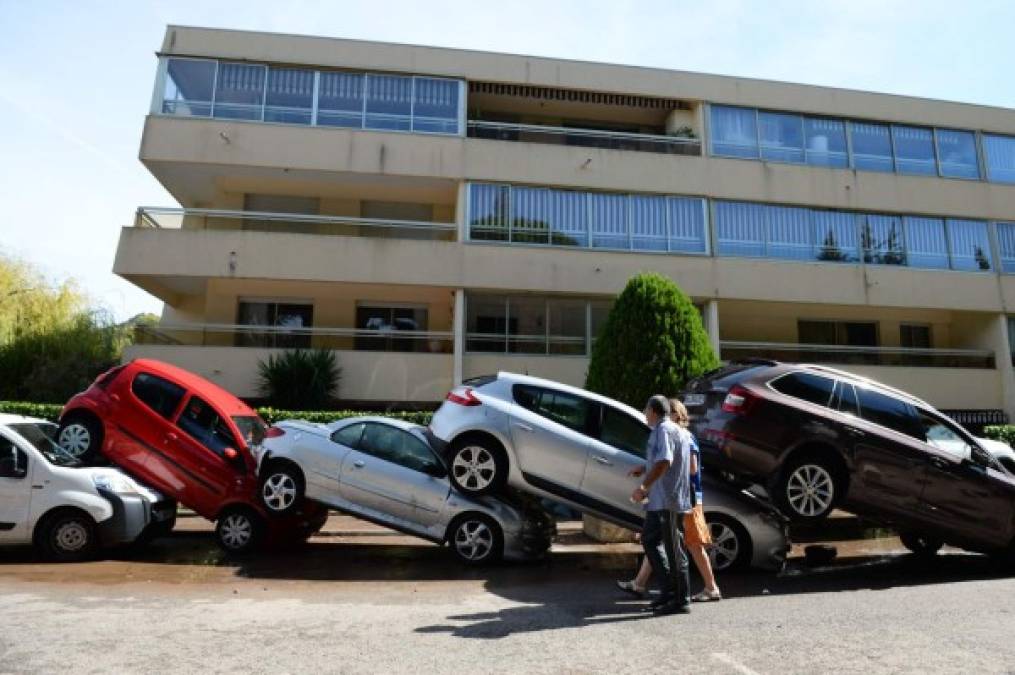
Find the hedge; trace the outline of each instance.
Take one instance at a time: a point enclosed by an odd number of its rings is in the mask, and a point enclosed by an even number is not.
[[[1006,443],[1010,446],[1015,447],[1015,425],[999,425],[984,427],[984,436],[989,439],[1000,441]]]
[[[405,411],[371,412],[349,410],[329,411],[292,411],[263,407],[257,409],[258,414],[269,424],[288,419],[298,419],[316,423],[327,423],[351,417],[362,416],[379,416],[397,419],[412,423],[423,425],[428,425],[433,413],[429,411]],[[8,413],[40,418],[56,422],[63,405],[10,401],[0,401],[0,413]]]

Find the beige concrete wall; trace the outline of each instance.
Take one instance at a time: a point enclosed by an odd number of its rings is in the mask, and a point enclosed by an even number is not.
[[[343,370],[338,396],[344,400],[357,400],[423,402],[434,402],[443,398],[451,386],[451,355],[445,354],[389,353],[336,351],[338,363]],[[256,382],[258,362],[277,350],[233,347],[191,347],[152,345],[135,345],[128,348],[123,357],[125,361],[134,358],[152,358],[165,361],[199,374],[241,397],[258,397]]]
[[[687,72],[432,47],[362,41],[177,26],[168,26],[161,51],[168,54],[209,56],[221,58],[464,77],[468,79],[741,104],[827,114],[962,127],[1015,133],[1015,112],[1006,109],[848,90]]]

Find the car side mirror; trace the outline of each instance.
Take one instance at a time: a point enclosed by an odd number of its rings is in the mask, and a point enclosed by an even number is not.
[[[991,457],[986,451],[977,446],[973,445],[971,448],[971,460],[977,465],[987,467],[992,464]]]

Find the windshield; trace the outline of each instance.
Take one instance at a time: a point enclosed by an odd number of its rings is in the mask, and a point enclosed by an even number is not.
[[[11,424],[7,427],[21,436],[37,449],[50,463],[60,466],[76,466],[80,464],[75,458],[60,447],[55,441],[58,427],[51,423],[41,422],[39,423],[21,423]]]
[[[260,418],[255,416],[233,416],[232,419],[244,440],[248,448],[253,448],[261,445],[264,439],[266,430],[266,426]]]

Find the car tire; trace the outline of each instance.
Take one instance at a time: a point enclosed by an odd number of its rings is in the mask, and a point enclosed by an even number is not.
[[[753,555],[753,542],[747,530],[735,519],[725,514],[706,512],[705,517],[713,543],[708,549],[708,553],[713,572],[718,573],[744,569],[748,567]]]
[[[450,480],[457,489],[470,496],[480,496],[489,494],[502,490],[507,481],[508,463],[502,447],[490,439],[472,436],[455,441],[449,454]]]
[[[916,556],[922,558],[929,558],[934,557],[943,545],[943,540],[914,533],[901,533],[899,536],[903,545]]]
[[[456,519],[448,530],[447,541],[450,548],[459,561],[469,566],[480,566],[492,564],[500,561],[503,555],[503,533],[500,526],[491,518],[483,514],[475,513],[465,515]]]
[[[86,513],[69,508],[52,514],[41,523],[36,533],[36,542],[45,557],[50,560],[61,562],[72,562],[90,559],[98,549],[98,533],[94,520]]]
[[[96,460],[100,456],[103,438],[103,432],[102,425],[96,420],[86,415],[72,413],[60,422],[57,438],[58,445],[66,452],[82,463],[87,464]]]
[[[834,460],[822,455],[808,454],[798,456],[790,460],[780,473],[771,491],[778,507],[790,519],[797,522],[818,522],[828,516],[843,496],[845,484],[841,470]]]
[[[252,509],[247,507],[234,507],[226,510],[220,515],[216,523],[215,533],[218,544],[229,555],[243,555],[251,553],[259,547],[262,541],[264,533],[264,523],[261,516]]]
[[[299,467],[290,462],[276,460],[268,464],[267,468],[263,471],[259,486],[259,495],[261,502],[268,513],[273,516],[287,516],[298,511],[303,502],[305,491],[305,478]]]

